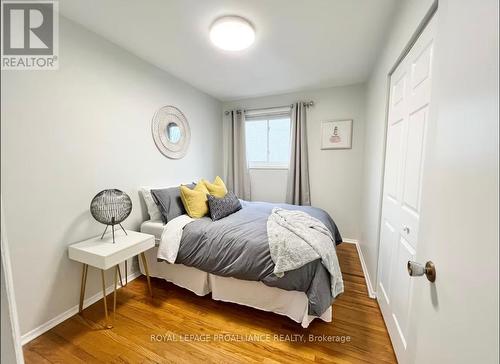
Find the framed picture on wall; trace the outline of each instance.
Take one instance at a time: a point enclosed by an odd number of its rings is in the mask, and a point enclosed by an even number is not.
[[[322,122],[321,129],[321,149],[352,149],[352,129],[353,119],[348,119],[346,120],[342,120],[326,121]]]

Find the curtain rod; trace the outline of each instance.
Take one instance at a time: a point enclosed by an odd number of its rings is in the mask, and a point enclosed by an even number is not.
[[[237,110],[237,112],[239,112],[244,111],[242,112],[254,111],[267,110],[284,108],[287,107],[291,108],[295,105],[293,104],[288,104],[290,105],[276,106],[272,107],[256,108],[240,110]],[[314,106],[314,101],[308,101],[306,102],[302,102],[303,106],[308,107]],[[224,113],[225,115],[229,115],[231,111],[225,111]]]

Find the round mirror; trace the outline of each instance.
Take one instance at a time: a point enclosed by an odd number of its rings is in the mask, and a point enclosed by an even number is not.
[[[174,143],[178,143],[181,138],[181,132],[180,128],[176,123],[172,122],[170,122],[167,126],[166,131],[166,135],[170,142]]]
[[[186,154],[189,146],[191,134],[189,124],[184,114],[177,108],[173,106],[164,106],[157,111],[153,118],[151,127],[152,131],[152,135],[155,143],[160,152],[168,158],[177,159],[184,157]]]

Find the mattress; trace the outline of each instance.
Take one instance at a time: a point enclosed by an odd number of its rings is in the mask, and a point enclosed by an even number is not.
[[[142,223],[140,230],[144,233],[150,234],[155,236],[156,245],[158,245],[160,241],[163,230],[165,226],[165,224],[160,220],[149,220]]]

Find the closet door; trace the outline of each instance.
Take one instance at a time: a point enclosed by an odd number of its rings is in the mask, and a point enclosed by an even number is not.
[[[412,282],[407,271],[407,262],[415,259],[418,247],[419,221],[421,213],[421,185],[429,105],[431,101],[430,88],[432,76],[432,64],[434,45],[434,19],[432,19],[422,33],[412,48],[391,76],[387,132],[387,137],[380,237],[379,263],[377,296],[398,360],[407,363],[407,340],[412,286]]]

